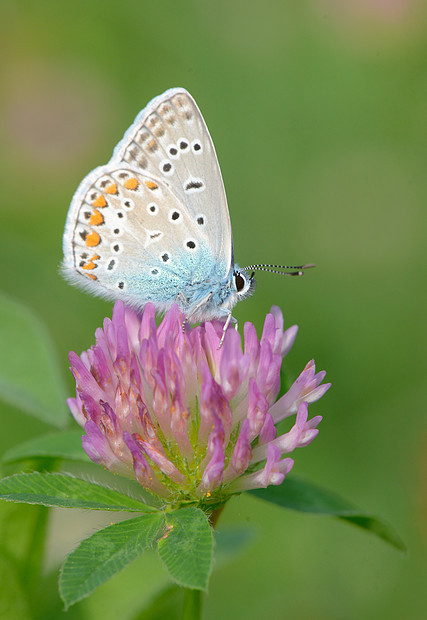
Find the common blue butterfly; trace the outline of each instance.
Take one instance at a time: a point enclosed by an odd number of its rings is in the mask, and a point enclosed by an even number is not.
[[[119,299],[138,310],[151,301],[159,312],[166,312],[175,301],[189,321],[196,322],[214,319],[226,319],[224,331],[233,318],[231,312],[237,301],[253,293],[255,282],[252,269],[272,270],[273,265],[254,265],[241,269],[234,262],[232,232],[222,177],[213,144],[202,115],[190,94],[182,88],[173,88],[155,98],[140,112],[115,149],[111,161],[89,173],[79,186],[70,204],[63,240],[64,259],[62,269],[67,279],[94,294],[111,299]],[[300,275],[306,266],[288,268],[295,270],[288,275]]]

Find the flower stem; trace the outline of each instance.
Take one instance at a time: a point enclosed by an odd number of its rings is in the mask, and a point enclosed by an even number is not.
[[[199,590],[187,588],[184,588],[184,595],[182,616],[182,620],[198,620],[201,618],[202,600],[202,592]]]

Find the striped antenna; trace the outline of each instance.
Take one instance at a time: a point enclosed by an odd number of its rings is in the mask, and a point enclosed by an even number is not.
[[[304,275],[304,270],[315,267],[316,266],[310,263],[299,266],[288,266],[268,264],[260,264],[250,265],[240,269],[244,271],[255,270],[265,271],[281,275],[294,276],[300,276]]]

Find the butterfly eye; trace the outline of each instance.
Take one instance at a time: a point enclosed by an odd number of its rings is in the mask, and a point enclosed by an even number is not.
[[[236,289],[239,294],[243,289],[244,289],[246,285],[246,281],[244,277],[238,272],[234,272],[234,280]]]

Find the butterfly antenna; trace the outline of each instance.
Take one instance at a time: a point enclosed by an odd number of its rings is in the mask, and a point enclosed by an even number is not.
[[[256,270],[265,271],[281,275],[294,276],[300,276],[304,275],[304,270],[315,267],[314,264],[309,263],[299,266],[288,266],[269,264],[260,264],[250,265],[242,268],[243,271],[250,270]]]

